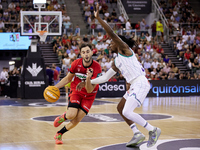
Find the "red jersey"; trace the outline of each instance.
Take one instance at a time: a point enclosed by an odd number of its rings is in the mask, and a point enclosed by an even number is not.
[[[189,60],[191,54],[189,53],[190,54],[186,53],[184,55],[187,60]]]
[[[92,79],[96,78],[101,75],[101,71],[102,71],[100,64],[97,61],[93,60],[91,65],[88,67],[84,67],[83,64],[83,58],[79,58],[81,59],[78,59],[72,62],[70,69],[70,73],[75,74],[74,80],[71,84],[71,90],[76,90],[76,86],[77,86],[79,82],[86,80],[86,74],[87,68],[92,68],[93,70],[93,74],[91,78]],[[86,89],[84,87],[80,92],[86,95],[87,94],[91,94],[96,95],[97,93],[97,91],[99,87],[99,85],[96,85],[96,86],[93,91],[92,93],[87,93]]]

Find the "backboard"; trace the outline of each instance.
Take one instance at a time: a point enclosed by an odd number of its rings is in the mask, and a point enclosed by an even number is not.
[[[60,11],[42,11],[40,10],[46,7],[46,6],[43,2],[43,0],[41,0],[42,3],[38,3],[37,0],[36,1],[34,4],[34,8],[36,8],[39,10],[37,11],[21,11],[21,33],[22,36],[31,36],[38,35],[41,39],[45,39],[43,38],[41,38],[41,36],[45,36],[49,35],[51,36],[62,35],[62,12]],[[39,32],[41,31],[46,31],[44,32]],[[40,34],[43,33],[42,35]],[[46,37],[45,38],[46,40]]]

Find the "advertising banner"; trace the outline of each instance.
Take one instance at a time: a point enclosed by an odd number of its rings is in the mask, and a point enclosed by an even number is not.
[[[151,11],[151,0],[122,0],[122,3],[128,15],[129,14],[149,14]]]
[[[40,51],[39,46],[37,46],[37,50],[36,52],[32,52],[31,49],[31,47],[29,48],[28,53],[26,58],[24,58],[23,65],[23,69],[21,77],[21,98],[24,99],[42,99],[43,97],[43,92],[44,90],[47,86],[48,81],[46,75],[46,69],[44,64],[44,60],[41,56],[41,52]]]
[[[158,81],[150,81],[151,87],[149,94],[146,96],[151,97],[158,97],[181,96],[191,96],[200,95],[200,80],[164,80],[160,81],[156,80]]]
[[[125,94],[126,88],[126,82],[107,82],[99,85],[99,89],[96,96],[97,98],[106,97],[121,97]]]
[[[148,97],[163,97],[182,96],[194,96],[199,95],[200,97],[200,80],[157,80],[150,80],[149,83],[150,81],[151,88],[147,96]],[[97,98],[106,97],[121,97],[125,94],[126,90],[126,83],[124,82],[105,82],[107,83],[100,84],[99,89],[97,93]]]
[[[30,47],[31,39],[30,41],[29,36],[20,36],[20,33],[0,33],[0,50],[28,50],[29,45]]]

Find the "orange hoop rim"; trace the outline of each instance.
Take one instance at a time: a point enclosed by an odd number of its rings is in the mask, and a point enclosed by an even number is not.
[[[37,31],[41,36],[45,34],[44,33],[48,32],[46,31]]]

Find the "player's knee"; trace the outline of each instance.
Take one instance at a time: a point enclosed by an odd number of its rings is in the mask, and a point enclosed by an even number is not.
[[[70,120],[74,119],[75,118],[77,114],[75,113],[67,113],[66,116],[67,119]]]
[[[123,109],[122,112],[123,116],[126,116],[124,117],[129,118],[130,112],[128,109]]]

